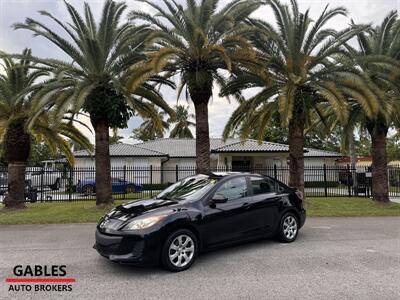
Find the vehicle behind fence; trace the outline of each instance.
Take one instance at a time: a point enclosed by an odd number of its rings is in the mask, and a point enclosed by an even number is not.
[[[26,201],[31,202],[72,201],[94,201],[96,192],[95,168],[53,168],[31,167],[26,170]],[[152,166],[142,167],[120,166],[122,167],[112,167],[111,173],[112,181],[112,192],[115,200],[124,200],[153,197],[165,188],[183,178],[197,173],[195,167],[183,167],[165,168]],[[306,196],[323,197],[354,196],[369,197],[371,193],[371,167],[353,168],[346,166],[325,166],[312,166],[305,167],[304,174]],[[289,170],[288,166],[282,167],[276,166],[261,168],[242,167],[235,166],[234,170],[225,167],[213,168],[213,172],[237,171],[257,173],[275,178],[287,184],[289,180]],[[400,197],[400,166],[388,166],[389,191],[390,197]],[[7,169],[0,169],[0,202],[2,201],[7,190]]]

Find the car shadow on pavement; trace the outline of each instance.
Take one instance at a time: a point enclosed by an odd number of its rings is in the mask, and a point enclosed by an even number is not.
[[[244,242],[218,249],[201,253],[197,258],[195,263],[192,268],[201,267],[201,268],[216,264],[222,260],[227,261],[231,260],[236,262],[238,258],[243,258],[252,253],[265,250],[267,248],[273,249],[284,245],[275,239],[271,238],[269,239],[264,239],[247,242]],[[160,266],[143,267],[134,265],[115,263],[102,258],[99,258],[107,273],[113,273],[121,275],[123,277],[128,275],[131,276],[137,276],[143,278],[143,276],[149,276],[157,274],[171,274],[170,272],[165,270]],[[295,243],[301,241],[304,237],[304,233],[299,233],[298,239]]]

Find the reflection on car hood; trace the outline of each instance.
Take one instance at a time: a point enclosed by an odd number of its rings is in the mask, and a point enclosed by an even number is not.
[[[146,200],[133,201],[116,207],[116,211],[127,212],[125,211],[140,212],[147,211],[156,208],[166,206],[179,203],[176,201],[171,200],[155,199],[144,199]]]
[[[99,224],[99,228],[104,231],[108,231],[106,229],[117,230],[121,228],[129,221],[133,218],[154,209],[173,205],[178,203],[177,201],[157,199],[148,199],[144,200],[134,201],[124,204],[120,205],[115,208],[102,219]]]

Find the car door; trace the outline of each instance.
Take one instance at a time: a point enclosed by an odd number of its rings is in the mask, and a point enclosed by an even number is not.
[[[122,193],[124,189],[124,184],[123,180],[117,178],[113,178],[112,181],[112,193]]]
[[[270,232],[274,229],[279,217],[279,205],[281,196],[277,190],[276,185],[271,179],[259,176],[250,176],[250,183],[253,195],[252,204],[253,215],[256,220],[259,227],[263,232]]]
[[[208,247],[212,247],[232,241],[246,239],[250,237],[255,225],[256,225],[251,215],[250,205],[253,197],[249,194],[247,181],[245,176],[241,176],[230,179],[222,183],[222,184],[213,195],[221,195],[228,199],[226,203],[210,204],[212,205],[206,204],[204,214],[205,239]]]

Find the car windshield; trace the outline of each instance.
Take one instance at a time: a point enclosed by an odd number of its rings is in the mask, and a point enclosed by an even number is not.
[[[196,176],[188,177],[172,185],[157,195],[156,199],[177,200],[177,201],[184,200],[191,200],[198,199],[204,195],[217,183],[218,179],[216,178],[212,178],[206,175],[200,175]]]

